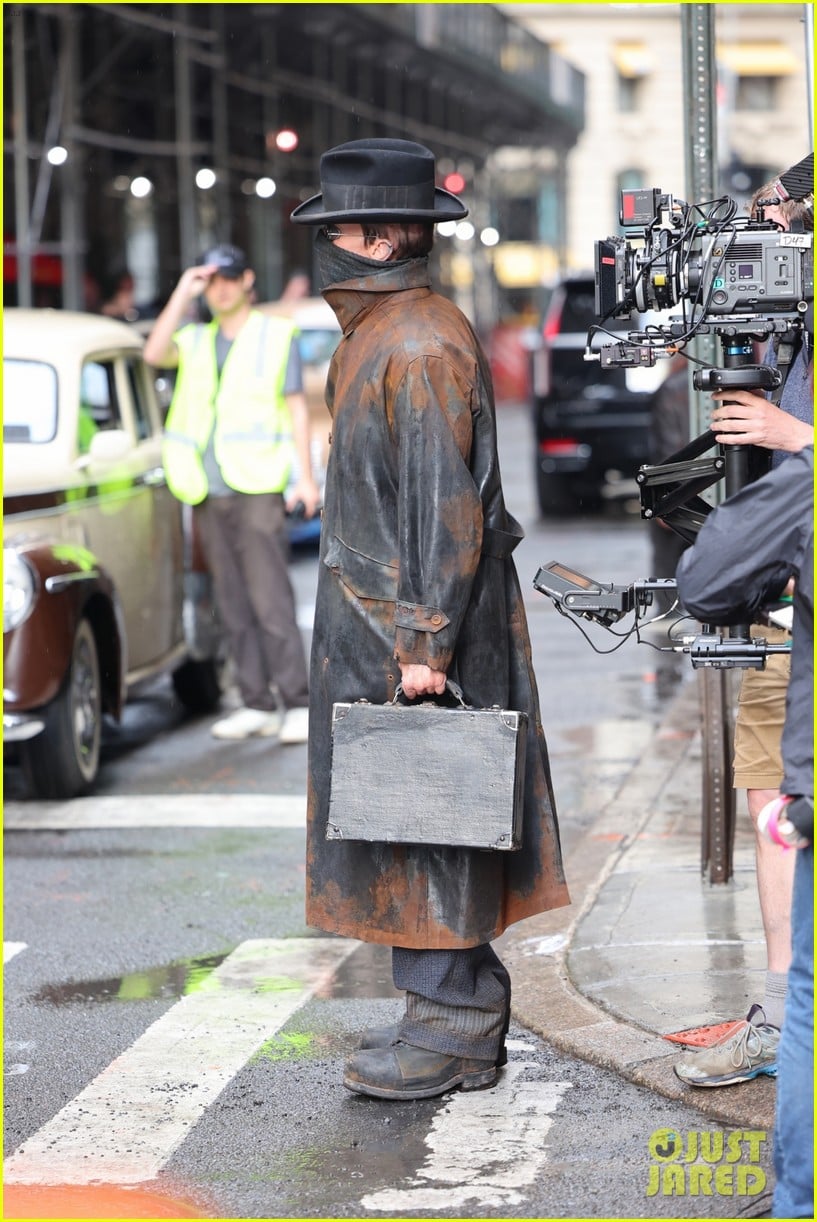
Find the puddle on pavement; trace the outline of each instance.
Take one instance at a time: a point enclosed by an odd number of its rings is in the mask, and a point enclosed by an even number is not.
[[[366,942],[348,957],[333,974],[326,986],[318,995],[324,998],[363,998],[368,999],[401,998],[405,995],[392,984],[391,947]]]
[[[112,978],[70,983],[56,986],[47,986],[33,996],[33,1001],[59,1006],[90,1002],[113,1002],[164,999],[176,999],[198,991],[228,955],[224,954],[178,961],[171,964]]]
[[[429,1150],[423,1136],[434,1110],[441,1104],[439,1099],[416,1101],[399,1113],[400,1103],[391,1103],[387,1130],[355,1139],[345,1148],[327,1148],[305,1147],[290,1151],[268,1169],[266,1179],[292,1187],[292,1203],[308,1204],[311,1210],[337,1208],[338,1193],[345,1193],[350,1202],[359,1202],[361,1196],[379,1188],[415,1182],[417,1170],[428,1156]],[[352,1115],[361,1101],[354,1098],[347,1103]],[[423,1118],[420,1132],[413,1129],[419,1110]]]
[[[211,974],[224,960],[229,952],[223,954],[180,960],[170,964],[115,977],[45,986],[31,998],[34,1002],[57,1006],[88,1003],[102,1003],[167,999],[178,999],[206,987]],[[363,944],[344,962],[319,995],[326,998],[387,998],[404,996],[392,984],[390,948],[373,944]],[[284,979],[270,978],[263,982],[264,991],[273,992],[298,987],[297,983]]]

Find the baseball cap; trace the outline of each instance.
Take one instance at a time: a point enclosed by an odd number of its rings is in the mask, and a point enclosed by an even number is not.
[[[201,264],[210,264],[216,266],[219,274],[228,278],[239,278],[248,267],[247,257],[244,251],[234,245],[222,244],[208,250],[202,257]]]

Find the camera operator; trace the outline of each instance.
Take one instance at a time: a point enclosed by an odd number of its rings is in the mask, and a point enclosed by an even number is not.
[[[694,1086],[719,1086],[772,1072],[777,1061],[778,1090],[774,1156],[777,1179],[773,1217],[812,1217],[813,1195],[813,521],[814,450],[812,444],[734,495],[708,516],[693,547],[682,556],[676,573],[679,591],[687,608],[706,623],[733,624],[753,619],[765,602],[776,599],[794,578],[791,682],[788,688],[782,744],[782,775],[778,793],[792,799],[785,812],[797,830],[798,851],[790,854],[768,841],[765,846],[780,860],[796,859],[792,914],[793,946],[782,1036],[757,1012],[718,1045],[689,1055],[675,1067],[679,1078]]]

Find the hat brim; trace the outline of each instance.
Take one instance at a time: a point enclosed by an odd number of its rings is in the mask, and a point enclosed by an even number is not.
[[[457,196],[440,188],[435,188],[434,209],[426,210],[408,208],[374,209],[345,209],[328,211],[324,210],[323,194],[316,194],[294,209],[290,215],[290,220],[295,223],[306,224],[322,224],[331,222],[394,221],[398,222],[459,220],[468,215],[468,209]]]

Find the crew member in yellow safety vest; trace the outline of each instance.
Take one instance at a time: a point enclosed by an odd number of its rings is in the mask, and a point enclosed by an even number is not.
[[[261,314],[252,307],[253,274],[241,249],[222,244],[206,254],[200,264],[185,270],[145,343],[145,359],[155,367],[178,367],[176,387],[166,423],[163,461],[169,486],[179,500],[195,506],[212,574],[219,611],[228,635],[243,706],[212,726],[214,737],[230,739],[277,735],[283,743],[306,742],[308,724],[308,675],[289,574],[285,513],[300,503],[309,518],[316,512],[321,497],[311,473],[309,426],[296,329],[290,320]],[[183,323],[195,299],[202,294],[212,317],[210,324]],[[293,467],[298,478],[287,492]],[[285,707],[279,710],[276,692]]]

